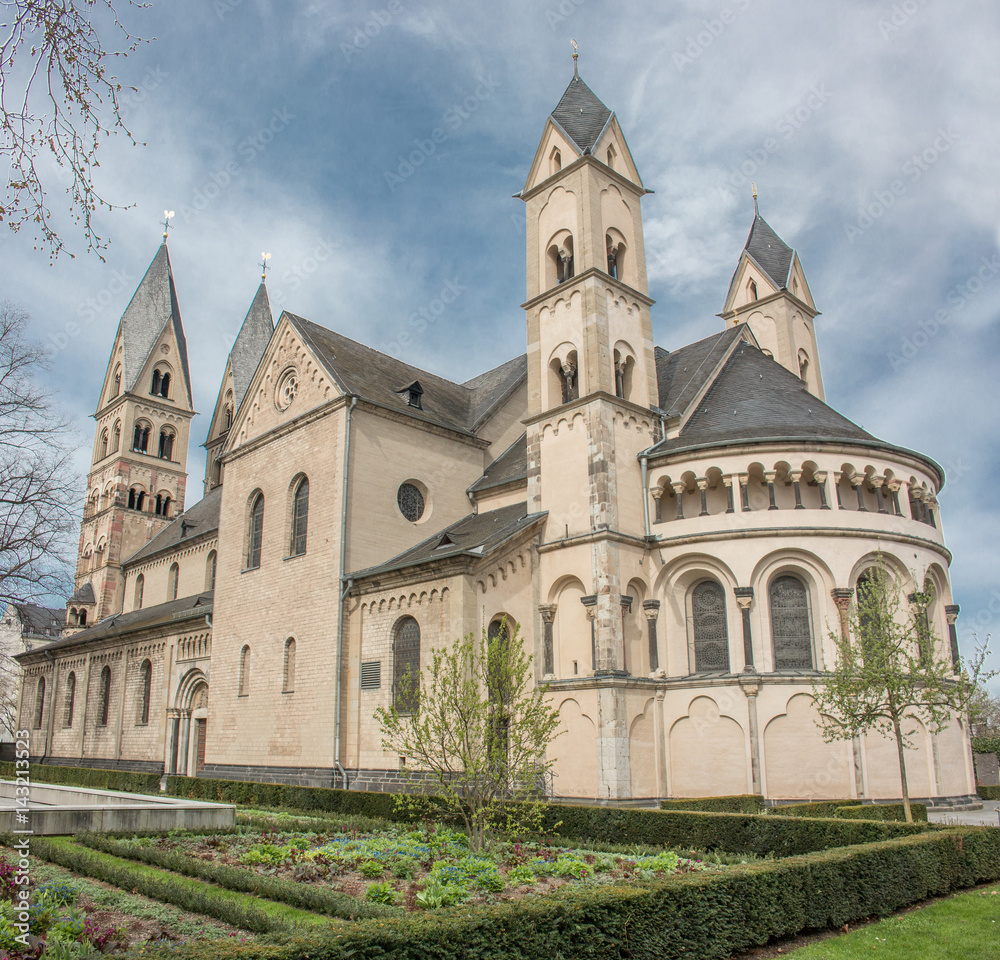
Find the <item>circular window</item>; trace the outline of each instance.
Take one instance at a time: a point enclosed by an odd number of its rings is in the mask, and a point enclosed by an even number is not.
[[[401,513],[409,522],[415,522],[419,520],[425,511],[425,502],[423,494],[414,484],[407,482],[399,486],[397,493],[397,503]]]
[[[279,410],[285,410],[290,406],[296,396],[299,384],[297,374],[295,370],[289,370],[281,377],[276,388],[275,397],[275,403]]]

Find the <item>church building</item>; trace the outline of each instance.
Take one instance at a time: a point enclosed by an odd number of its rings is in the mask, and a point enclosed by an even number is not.
[[[400,789],[403,759],[383,750],[375,709],[393,703],[408,709],[407,669],[428,666],[431,650],[472,631],[515,622],[565,731],[552,743],[554,797],[619,802],[754,792],[772,800],[901,796],[895,744],[876,736],[824,743],[811,690],[835,655],[831,634],[845,628],[848,606],[879,553],[902,579],[934,594],[926,616],[943,654],[958,662],[954,606],[938,501],[944,471],[929,457],[878,439],[826,405],[816,331],[817,308],[800,259],[755,209],[747,240],[703,340],[668,351],[654,344],[641,212],[645,188],[618,121],[575,70],[545,126],[520,196],[526,215],[526,352],[462,384],[417,368],[330,330],[328,318],[283,313],[275,320],[262,282],[228,358],[207,433],[204,496],[188,508],[186,461],[194,406],[179,301],[165,241],[121,318],[98,401],[75,584],[63,637],[22,654],[21,726],[31,729],[35,762],[378,790]],[[906,768],[914,798],[960,798],[975,794],[968,730],[959,718],[936,735],[916,721]]]

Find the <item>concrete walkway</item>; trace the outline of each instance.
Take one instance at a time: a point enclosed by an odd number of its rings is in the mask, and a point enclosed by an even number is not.
[[[1000,826],[1000,801],[983,801],[983,806],[981,810],[971,810],[967,811],[942,809],[938,811],[928,811],[928,820],[933,823],[957,825],[986,825],[995,827]]]

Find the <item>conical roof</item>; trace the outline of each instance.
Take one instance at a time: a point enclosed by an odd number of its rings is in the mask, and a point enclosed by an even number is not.
[[[592,151],[612,115],[612,111],[602,102],[579,76],[575,74],[551,116],[573,141],[583,153]]]
[[[259,287],[234,344],[230,352],[229,359],[232,372],[235,409],[239,407],[274,331],[274,325],[266,285],[262,282]]]

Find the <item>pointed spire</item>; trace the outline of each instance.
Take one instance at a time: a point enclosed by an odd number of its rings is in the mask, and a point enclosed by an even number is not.
[[[229,355],[229,359],[232,372],[235,409],[239,407],[254,374],[274,331],[274,325],[266,285],[262,280]]]
[[[768,275],[780,291],[786,287],[794,254],[794,250],[785,243],[762,217],[759,212],[756,189],[754,186],[753,193],[755,216],[744,249]]]
[[[579,76],[577,66],[577,54],[574,52],[574,75],[558,104],[551,114],[551,118],[561,127],[583,153],[590,152],[596,144],[613,114],[611,110],[605,105]]]

